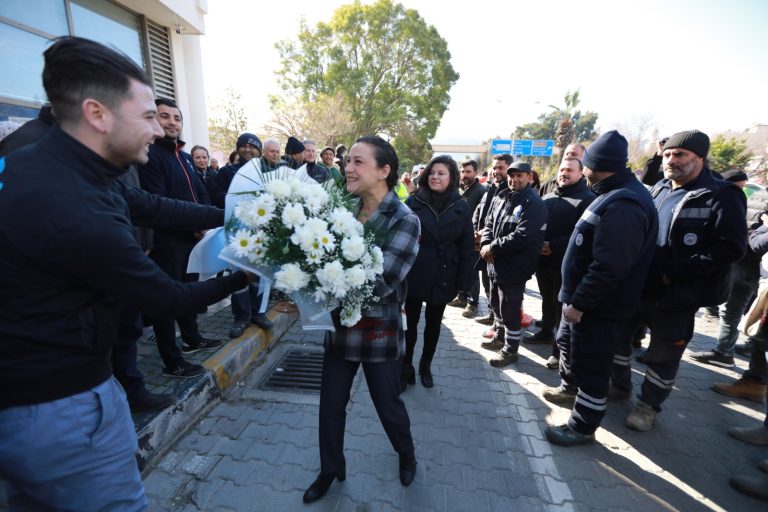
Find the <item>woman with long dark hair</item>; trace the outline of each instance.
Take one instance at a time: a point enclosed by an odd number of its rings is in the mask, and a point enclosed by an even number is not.
[[[400,374],[405,346],[402,321],[402,307],[405,296],[405,278],[416,257],[419,244],[419,221],[392,190],[397,183],[398,159],[392,145],[378,137],[362,137],[350,149],[346,166],[346,190],[361,199],[357,219],[380,237],[378,242],[383,254],[383,274],[376,279],[374,293],[380,299],[370,310],[364,311],[362,319],[352,327],[341,326],[337,310],[333,315],[335,332],[326,334],[319,412],[319,436],[321,472],[302,497],[305,503],[316,501],[325,495],[334,480],[345,481],[346,469],[343,447],[347,405],[354,377],[362,364],[369,391],[383,427],[399,458],[399,472],[402,485],[409,486],[415,477],[416,463],[409,417],[400,395]]]
[[[473,249],[474,235],[469,207],[458,192],[459,174],[458,165],[450,156],[442,155],[432,159],[422,173],[418,191],[407,199],[406,203],[419,218],[421,225],[421,239],[417,259],[407,277],[408,290],[405,306],[407,320],[406,341],[406,351],[401,378],[401,391],[415,382],[415,370],[412,363],[414,350],[418,336],[417,327],[421,315],[422,303],[426,302],[424,331],[423,335],[424,345],[419,367],[421,382],[427,388],[433,387],[431,365],[437,346],[442,319],[446,306],[456,295],[459,290],[469,289],[476,256]]]

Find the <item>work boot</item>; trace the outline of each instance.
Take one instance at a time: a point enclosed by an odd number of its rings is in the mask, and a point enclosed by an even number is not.
[[[731,384],[723,383],[717,383],[713,384],[712,389],[721,394],[728,396],[743,398],[762,404],[766,397],[766,386],[760,380],[743,376]]]
[[[251,316],[251,323],[256,325],[264,330],[269,330],[273,328],[273,322],[268,319],[264,313],[259,313]]]
[[[558,369],[559,367],[559,360],[558,358],[554,356],[550,356],[546,362],[545,365],[548,369]]]
[[[650,431],[658,413],[653,407],[640,400],[639,399],[634,408],[627,417],[625,422],[627,427],[634,430],[642,432]]]
[[[524,339],[525,342],[531,344],[550,344],[554,341],[554,337],[551,329],[540,329],[537,333],[530,337]]]
[[[545,434],[548,441],[553,444],[567,447],[586,444],[594,442],[595,438],[594,434],[588,435],[574,431],[567,423],[559,426],[548,426],[545,431]]]
[[[761,425],[754,428],[732,427],[728,429],[728,434],[734,438],[749,444],[761,446],[768,446],[768,427]]]
[[[543,391],[542,396],[545,400],[556,405],[567,408],[572,409],[577,395],[577,390],[572,388],[568,388],[561,386],[556,387],[548,387]]]
[[[472,318],[476,316],[478,309],[479,308],[475,305],[467,303],[467,304],[463,312],[462,311],[462,316],[466,318]]]
[[[736,475],[730,479],[730,483],[733,488],[742,493],[757,499],[764,501],[768,501],[768,480],[764,477],[756,477],[745,475]]]
[[[505,346],[505,335],[503,327],[499,327],[491,338],[491,341],[481,343],[481,347],[488,350],[497,351],[501,349]],[[487,333],[486,333],[482,336],[487,337]]]
[[[611,382],[609,385],[609,390],[607,395],[607,399],[611,401],[621,401],[629,399],[631,396],[631,389],[624,389],[616,386]]]
[[[229,337],[233,339],[241,337],[244,333],[247,328],[250,324],[250,322],[246,320],[235,320],[229,332]]]
[[[502,368],[518,361],[518,354],[514,351],[505,346],[498,352],[496,357],[490,360],[490,365],[497,368]]]
[[[487,315],[482,317],[476,318],[475,319],[476,322],[481,324],[484,325],[493,326],[495,322],[494,314],[491,312]]]
[[[446,305],[453,307],[460,307],[462,308],[466,306],[467,302],[459,297],[457,297]]]
[[[171,405],[175,402],[175,397],[171,394],[157,394],[149,392],[145,387],[141,390],[128,398],[131,413],[136,413],[161,410]]]

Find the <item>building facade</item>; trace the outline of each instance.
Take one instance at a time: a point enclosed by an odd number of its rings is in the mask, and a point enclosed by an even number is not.
[[[74,35],[91,39],[118,49],[140,64],[151,78],[157,96],[175,99],[185,117],[183,139],[193,144],[209,145],[207,118],[199,37],[205,31],[204,18],[208,11],[206,0],[1,0],[0,5],[0,121],[22,122],[35,117],[46,100],[41,78],[44,51],[53,39],[65,35]]]

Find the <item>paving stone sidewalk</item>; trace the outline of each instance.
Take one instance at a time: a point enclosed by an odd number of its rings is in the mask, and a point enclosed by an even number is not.
[[[557,374],[542,365],[550,353],[547,346],[523,344],[519,363],[501,371],[487,365],[493,353],[480,349],[482,326],[460,316],[461,309],[448,307],[433,368],[435,387],[427,390],[418,383],[402,394],[410,413],[419,464],[417,478],[410,488],[402,488],[397,477],[398,461],[378,421],[361,372],[356,379],[348,412],[346,441],[347,481],[334,484],[325,499],[306,507],[300,497],[320,469],[317,442],[317,395],[258,390],[258,383],[285,350],[298,347],[322,349],[320,333],[304,333],[295,324],[266,362],[232,390],[162,458],[144,479],[151,510],[232,511],[483,511],[765,511],[765,505],[731,490],[727,480],[733,473],[759,473],[754,464],[768,456],[768,450],[742,444],[726,435],[728,426],[757,426],[765,414],[765,406],[718,395],[709,389],[713,382],[732,380],[740,372],[697,364],[685,356],[675,388],[652,432],[636,433],[623,426],[632,402],[612,403],[595,445],[567,449],[550,445],[543,436],[545,425],[566,422],[568,411],[541,400],[541,390],[558,382]],[[691,350],[711,348],[718,325],[698,319]],[[525,298],[525,312],[540,317],[540,297],[532,288]],[[643,366],[637,364],[633,376],[636,387],[641,383]],[[743,371],[747,361],[739,357],[738,365]]]

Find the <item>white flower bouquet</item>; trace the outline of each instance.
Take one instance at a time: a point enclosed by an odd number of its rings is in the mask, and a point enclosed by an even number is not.
[[[326,317],[322,328],[329,328],[330,311],[341,304],[340,320],[342,325],[352,326],[360,320],[363,310],[377,300],[372,291],[376,277],[383,272],[383,255],[374,238],[352,214],[356,200],[332,184],[326,187],[315,182],[302,168],[295,170],[285,167],[269,172],[261,172],[259,159],[253,159],[239,170],[227,196],[225,231],[228,244],[218,257],[239,267],[256,273],[273,281],[273,286],[291,296],[299,307],[305,329],[320,316]]]

